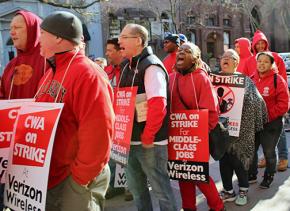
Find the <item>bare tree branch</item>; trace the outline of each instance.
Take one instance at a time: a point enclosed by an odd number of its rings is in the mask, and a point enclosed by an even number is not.
[[[148,9],[149,8],[155,9],[154,10],[157,14],[158,15],[158,19],[161,20],[161,13],[158,7],[157,6],[153,6],[153,4],[152,0],[147,0]]]
[[[70,9],[85,9],[95,4],[96,3],[100,2],[102,0],[97,0],[93,1],[90,3],[85,5],[69,4],[61,3],[57,3],[53,1],[45,0],[37,0],[42,3],[43,3],[57,7],[60,7]]]
[[[172,22],[174,29],[174,33],[177,33],[177,28],[176,19],[176,15],[177,5],[176,7],[177,3],[177,0],[169,0],[170,6],[170,10]]]

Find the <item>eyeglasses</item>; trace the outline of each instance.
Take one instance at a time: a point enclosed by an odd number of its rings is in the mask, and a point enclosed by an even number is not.
[[[122,35],[118,37],[118,40],[127,39],[134,38],[138,38],[138,36],[130,36]]]
[[[186,53],[191,54],[193,53],[192,49],[188,48],[185,48],[179,47],[178,50],[179,53],[183,51]]]
[[[238,60],[234,57],[229,55],[225,55],[220,58],[222,59],[229,59]]]

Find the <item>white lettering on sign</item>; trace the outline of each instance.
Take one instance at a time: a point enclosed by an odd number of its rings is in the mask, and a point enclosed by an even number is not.
[[[44,122],[45,118],[43,117],[32,116],[28,116],[25,120],[24,126],[27,128],[39,129],[44,130]]]
[[[16,156],[31,160],[41,163],[44,163],[45,154],[45,150],[43,149],[34,147],[21,144],[17,143],[15,145],[13,154]]]
[[[16,119],[18,112],[18,110],[13,110],[15,109],[11,110],[10,110],[8,114],[9,119]]]
[[[9,142],[12,140],[13,132],[0,132],[0,142],[6,141]]]
[[[174,128],[184,128],[191,127],[189,128],[198,127],[198,121],[171,121],[171,127]]]

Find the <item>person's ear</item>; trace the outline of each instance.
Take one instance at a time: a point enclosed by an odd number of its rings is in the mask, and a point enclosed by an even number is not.
[[[62,38],[57,36],[56,39],[57,44],[58,44],[64,39]]]
[[[235,63],[235,66],[233,67],[237,68],[239,63],[236,59],[234,63]]]
[[[192,64],[196,64],[198,59],[196,58],[192,55],[193,59],[192,60]]]
[[[138,45],[143,46],[142,42],[142,38],[140,37],[137,38]]]

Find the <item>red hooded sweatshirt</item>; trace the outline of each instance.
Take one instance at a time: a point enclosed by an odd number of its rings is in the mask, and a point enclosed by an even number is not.
[[[235,43],[238,43],[240,48],[240,52],[239,55],[240,59],[239,64],[237,70],[239,72],[243,73],[243,72],[245,65],[246,62],[248,58],[252,56],[251,49],[251,44],[249,39],[247,38],[242,37],[235,40]]]
[[[12,60],[8,64],[4,70],[3,76],[1,82],[0,98],[7,99],[29,98],[33,98],[37,90],[38,83],[44,73],[44,64],[45,60],[40,54],[40,46],[39,42],[40,32],[40,27],[41,19],[33,13],[26,11],[20,11],[15,14],[18,15],[22,15],[26,21],[27,29],[27,43],[26,50],[22,51],[17,49],[17,56]]]
[[[288,86],[287,84],[279,74],[277,74],[277,85],[275,89],[274,80],[274,74],[275,74],[274,70],[272,70],[267,73],[261,77],[257,71],[253,78],[253,80],[256,86],[263,98],[266,104],[268,112],[269,119],[269,123],[279,117],[283,116],[288,110],[289,95],[288,90]]]
[[[49,69],[39,84],[40,88],[36,98],[36,102],[54,102],[57,97],[57,102],[64,102],[64,107],[58,125],[53,148],[49,174],[48,189],[53,188],[71,174],[73,178],[78,184],[84,185],[87,184],[100,173],[109,160],[111,143],[113,132],[113,126],[114,116],[112,104],[113,95],[111,87],[103,72],[97,70],[96,65],[80,52],[76,56],[72,61],[65,77],[64,75],[69,63],[75,54],[74,50],[55,55],[55,70]]]
[[[269,51],[269,44],[267,39],[263,32],[259,30],[257,30],[254,35],[252,43],[252,49],[254,53],[254,55],[249,58],[246,62],[244,70],[243,69],[244,74],[250,77],[252,77],[257,71],[257,67],[256,54],[258,53],[255,48],[255,44],[256,45],[258,41],[262,40],[266,42],[266,47],[265,51]],[[286,66],[283,60],[279,54],[275,52],[271,52],[274,57],[275,63],[276,64],[278,69],[278,73],[283,77],[286,82],[287,82]]]

